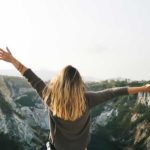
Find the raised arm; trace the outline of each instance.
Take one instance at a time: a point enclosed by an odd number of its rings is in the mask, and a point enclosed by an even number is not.
[[[4,51],[4,50],[0,48],[0,60],[2,60],[10,63],[14,65],[17,70],[23,75],[24,73],[28,68],[26,67],[14,57],[8,48],[7,46],[6,49],[8,51]]]
[[[86,98],[88,102],[89,106],[89,108],[93,108],[95,106],[103,103],[108,101],[109,100],[113,99],[113,98],[118,96],[130,94],[128,92],[128,88],[126,87],[122,87],[124,88],[112,88],[99,91],[94,92],[92,91],[88,91],[86,94]]]
[[[0,49],[0,60],[2,60],[10,63],[14,65],[14,66],[24,77],[28,79],[28,81],[32,86],[37,91],[39,95],[43,98],[42,92],[46,86],[46,85],[37,75],[32,72],[32,70],[23,65],[23,64],[14,57],[8,48],[7,46],[6,49],[8,51],[6,51],[2,49]]]
[[[137,87],[126,87],[116,88],[108,89],[100,91],[94,92],[87,92],[86,95],[89,105],[90,109],[91,108],[95,106],[105,102],[114,98],[115,97],[123,95],[134,94],[138,93],[139,92],[150,92],[150,84],[146,84],[145,86]]]

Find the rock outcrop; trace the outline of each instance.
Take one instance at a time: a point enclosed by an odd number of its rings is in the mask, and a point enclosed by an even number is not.
[[[48,114],[40,98],[35,91],[27,82],[24,78],[14,77],[0,76],[0,133],[6,134],[10,136],[13,139],[22,144],[24,150],[38,150],[41,145],[45,143],[45,141],[48,136],[49,125],[48,124]]]

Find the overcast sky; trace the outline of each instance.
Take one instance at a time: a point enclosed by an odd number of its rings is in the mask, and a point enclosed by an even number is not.
[[[101,79],[116,78],[121,77],[136,80],[150,80],[150,1],[148,0],[0,0],[0,47],[5,48],[6,44],[10,48],[15,57],[17,58],[27,66],[33,69],[44,69],[52,71],[56,71],[59,70],[68,64],[73,65],[78,68],[82,75],[94,77]],[[14,69],[12,65],[1,61],[0,64],[0,69]]]

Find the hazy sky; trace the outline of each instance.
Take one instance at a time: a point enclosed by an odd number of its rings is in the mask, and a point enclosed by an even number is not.
[[[144,79],[145,80],[150,80],[150,1],[148,0],[0,0],[0,47],[5,48],[6,44],[11,49],[13,54],[22,62],[27,66],[33,69],[39,69],[58,70],[68,64],[73,65],[78,68],[82,75],[96,77],[100,79],[116,78],[119,77],[128,78],[138,80]],[[10,64],[0,61],[0,69],[15,69]]]

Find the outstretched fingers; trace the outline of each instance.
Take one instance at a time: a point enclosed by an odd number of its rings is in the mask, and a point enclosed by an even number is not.
[[[1,60],[4,54],[4,50],[0,48],[0,58]]]
[[[0,54],[4,52],[4,50],[0,48]]]
[[[7,52],[12,55],[12,54],[8,47],[6,47]]]

